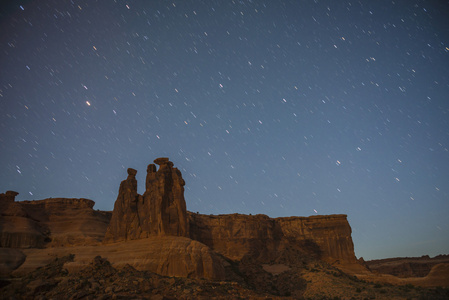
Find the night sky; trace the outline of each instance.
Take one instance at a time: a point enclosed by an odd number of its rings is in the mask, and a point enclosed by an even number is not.
[[[181,171],[186,182],[185,195],[188,210],[208,214],[242,213],[266,214],[272,217],[347,214],[353,233],[356,255],[369,259],[389,257],[449,254],[449,1],[252,1],[210,0],[147,1],[35,0],[2,2],[0,26],[0,192],[11,190],[19,192],[18,200],[36,200],[51,197],[82,197],[94,200],[96,209],[112,210],[120,182],[127,178],[127,167],[137,168],[138,191],[143,194],[147,165],[158,157],[169,157]]]

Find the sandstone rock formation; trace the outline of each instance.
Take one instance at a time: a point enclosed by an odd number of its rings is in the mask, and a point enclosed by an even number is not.
[[[8,192],[0,195],[0,277],[6,276],[21,265],[26,259],[25,250],[30,249],[40,251],[50,247],[72,247],[76,245],[95,245],[100,243],[104,237],[110,218],[110,212],[93,211],[94,201],[86,199],[53,198],[35,201],[28,201],[14,202],[15,192]],[[42,266],[38,263],[34,262],[34,268]]]
[[[346,215],[338,215],[303,217],[271,218],[265,215],[245,215],[237,214],[212,216],[189,213],[190,237],[207,245],[219,253],[233,260],[240,260],[246,256],[257,257],[263,261],[275,259],[284,249],[293,247],[305,253],[334,264],[357,264],[351,234],[351,229]]]
[[[5,193],[1,193],[0,196],[0,203],[3,205],[9,203],[13,203],[15,200],[15,196],[16,196],[20,193],[13,191],[8,191]]]
[[[351,237],[351,229],[345,215],[282,218],[272,219],[265,215],[258,215],[252,216],[236,214],[229,215],[209,216],[198,214],[187,213],[184,197],[184,181],[179,170],[173,167],[173,163],[167,158],[158,158],[153,162],[160,166],[158,171],[153,163],[147,167],[146,188],[144,195],[137,195],[136,169],[128,169],[128,178],[121,183],[112,218],[105,237],[105,242],[113,242],[165,235],[178,236],[186,236],[203,243],[227,258],[234,260],[240,260],[246,256],[257,257],[264,261],[274,259],[280,252],[287,248],[292,247],[331,263],[344,264],[357,264]]]
[[[235,214],[214,216],[187,212],[184,196],[184,181],[180,172],[168,158],[159,158],[147,167],[146,188],[143,196],[137,193],[136,169],[128,169],[128,178],[121,183],[113,212],[93,211],[94,202],[87,199],[68,199],[62,198],[15,202],[16,192],[10,191],[0,195],[0,279],[10,274],[21,276],[48,264],[56,257],[69,257],[70,261],[56,261],[59,270],[72,275],[91,266],[92,259],[105,267],[104,260],[95,259],[99,254],[111,263],[107,269],[122,268],[120,272],[154,272],[164,276],[177,276],[198,279],[231,281],[266,295],[284,296],[289,295],[295,298],[335,295],[335,286],[341,286],[338,296],[345,298],[356,296],[373,297],[368,292],[369,285],[356,281],[357,288],[349,297],[347,291],[354,288],[354,278],[344,272],[372,281],[429,286],[436,282],[441,285],[448,285],[447,277],[448,264],[440,261],[438,265],[434,265],[427,276],[419,278],[400,278],[390,275],[369,273],[366,264],[356,261],[350,226],[345,215],[336,215],[305,217],[271,218],[265,215],[247,215]],[[43,289],[66,286],[53,278],[50,283],[39,280],[24,285],[36,295]],[[322,285],[333,285],[328,294],[322,294]],[[115,287],[105,293],[115,293],[122,287]],[[73,294],[79,298],[89,294]],[[229,296],[228,292],[236,289],[232,288],[224,291]]]
[[[93,211],[94,201],[85,199],[52,198],[43,200],[14,202],[14,198],[6,197],[2,193],[0,209],[0,246],[11,248],[37,248],[61,246],[70,246],[84,244],[94,244],[100,242],[103,238],[110,219],[110,212]]]
[[[19,202],[24,208],[32,219],[36,220],[48,230],[45,247],[69,247],[77,245],[96,245],[102,241],[111,217],[111,213],[92,209],[96,203],[90,199],[78,198],[52,198],[36,201],[23,201]]]
[[[153,236],[148,238],[128,241],[119,243],[112,243],[104,245],[98,245],[66,247],[58,247],[42,249],[27,249],[23,251],[27,258],[20,267],[15,270],[13,274],[19,276],[29,273],[38,267],[47,264],[56,257],[61,257],[70,254],[74,254],[74,261],[64,267],[70,272],[78,272],[88,264],[94,258],[99,255],[109,260],[114,267],[121,268],[129,265],[138,270],[144,270],[149,271],[166,276],[176,276],[192,278],[206,278],[214,280],[225,280],[225,274],[222,260],[217,254],[204,244],[184,237],[168,236]]]
[[[48,231],[45,225],[34,219],[30,216],[22,204],[14,201],[18,192],[8,191],[5,193],[0,194],[0,247],[17,248],[43,247],[48,235]]]
[[[144,195],[137,194],[137,182],[135,178],[137,171],[133,169],[128,169],[128,178],[121,183],[118,196],[114,206],[112,218],[105,237],[105,242],[112,242],[144,238],[151,236],[167,235],[176,236],[188,236],[186,205],[184,197],[184,187],[185,183],[179,170],[173,167],[173,163],[167,158],[158,158],[153,162],[160,166],[158,171],[153,163],[147,167],[146,188]]]
[[[138,201],[139,196],[137,192],[137,181],[135,178],[137,171],[130,168],[127,170],[128,174],[127,179],[121,182],[119,189],[117,200],[116,200],[110,223],[105,236],[105,240],[110,240],[114,241],[121,240],[134,239],[140,236],[141,228],[139,227],[138,210]]]
[[[321,259],[333,264],[357,264],[357,260],[354,251],[354,247],[351,235],[352,231],[347,219],[347,215],[324,215],[326,216],[293,217],[279,218],[275,219],[281,228],[284,235],[287,240],[300,242],[303,241],[311,241],[317,245],[321,255]]]
[[[394,276],[402,278],[415,277],[426,277],[435,265],[444,263],[449,264],[449,255],[439,255],[435,257],[431,258],[428,255],[420,257],[405,257],[382,259],[367,261],[366,264],[371,271],[378,273],[394,275]]]
[[[150,218],[145,218],[145,214],[141,215],[142,223],[143,228],[149,231],[150,235],[163,235],[188,236],[186,205],[184,197],[184,187],[185,183],[180,172],[177,168],[173,168],[173,163],[167,158],[158,158],[153,162],[161,167],[156,171],[155,165],[151,164],[147,167],[146,190],[143,196],[143,200],[142,207],[150,212]]]
[[[303,262],[299,256],[321,259],[333,264],[356,264],[351,235],[351,229],[345,215],[279,218],[273,219],[265,215],[244,215],[238,214],[211,216],[187,213],[184,195],[184,181],[180,172],[168,158],[159,158],[147,167],[146,188],[143,196],[137,193],[136,169],[127,169],[128,177],[120,185],[112,216],[108,213],[93,211],[94,202],[86,199],[49,199],[38,201],[14,202],[15,192],[8,192],[2,195],[1,201],[5,203],[2,214],[29,223],[24,233],[17,233],[3,225],[1,233],[3,247],[41,248],[53,247],[51,252],[58,256],[68,254],[64,247],[70,246],[71,251],[79,257],[71,266],[80,265],[98,255],[106,256],[116,266],[129,263],[135,267],[154,271],[162,275],[216,278],[223,278],[223,262],[216,253],[231,261],[243,261],[253,263],[268,264],[280,260],[287,266]],[[49,253],[42,255],[43,251],[30,250],[23,253],[28,257],[26,263],[18,269],[25,270],[47,263]],[[98,247],[101,240],[104,246]],[[20,253],[15,253],[16,257],[20,257]],[[79,251],[77,246],[83,246]],[[138,246],[145,245],[144,249]]]

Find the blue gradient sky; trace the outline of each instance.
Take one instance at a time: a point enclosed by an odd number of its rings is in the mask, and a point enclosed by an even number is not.
[[[139,192],[143,194],[146,166],[158,157],[168,156],[181,171],[186,182],[185,196],[188,210],[207,214],[234,213],[262,213],[274,217],[345,213],[352,227],[356,254],[367,259],[449,253],[449,20],[449,4],[441,1],[161,1],[13,1],[2,5],[0,24],[0,189],[19,191],[18,201],[51,197],[83,197],[95,200],[97,209],[112,210],[120,182],[126,178],[126,167],[138,169]]]

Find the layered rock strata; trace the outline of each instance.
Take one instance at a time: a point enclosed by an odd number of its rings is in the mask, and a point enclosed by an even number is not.
[[[296,217],[276,218],[275,221],[281,228],[283,235],[287,240],[302,243],[311,241],[318,246],[321,258],[330,263],[345,264],[349,263],[353,264],[358,263],[354,251],[354,246],[351,235],[352,230],[345,214],[338,215],[328,215],[304,217]]]
[[[257,257],[265,261],[275,258],[280,252],[289,247],[294,247],[308,254],[324,260],[330,263],[344,264],[357,262],[354,252],[354,247],[351,236],[351,228],[345,215],[338,215],[303,217],[271,218],[265,215],[246,215],[236,214],[215,216],[189,213],[190,237],[207,245],[224,256],[234,260],[240,260],[246,256]]]
[[[14,201],[18,192],[8,191],[5,193],[0,194],[0,247],[15,248],[39,248],[43,247],[48,236],[48,230],[44,224],[32,218],[22,204]]]
[[[96,203],[90,199],[80,198],[52,198],[36,201],[23,201],[19,202],[33,220],[36,220],[46,228],[47,232],[45,247],[67,247],[78,245],[96,245],[102,241],[111,217],[111,213],[92,209]]]
[[[94,244],[103,240],[110,218],[110,213],[92,210],[95,202],[89,199],[63,198],[51,198],[42,200],[14,202],[14,198],[3,196],[8,194],[8,192],[0,197],[0,246],[10,248],[36,248],[81,245]]]
[[[107,259],[117,268],[122,268],[129,265],[139,270],[151,271],[160,275],[194,278],[206,278],[214,280],[225,280],[225,273],[222,261],[218,254],[203,244],[185,237],[167,236],[153,236],[148,238],[95,246],[60,247],[40,249],[26,249],[22,252],[27,256],[22,265],[17,264],[13,275],[22,276],[52,261],[56,257],[62,257],[74,253],[74,261],[63,265],[67,271],[76,273],[86,266],[94,258],[99,255]],[[8,261],[10,265],[20,258],[10,257]],[[0,262],[0,272],[2,266]]]

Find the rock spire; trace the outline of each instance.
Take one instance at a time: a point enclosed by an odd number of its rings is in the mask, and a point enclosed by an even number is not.
[[[146,184],[146,189],[143,195],[137,194],[137,181],[135,178],[137,171],[133,169],[128,169],[128,178],[121,183],[118,196],[115,203],[111,221],[105,237],[105,242],[112,241],[130,240],[161,235],[180,236],[188,236],[187,216],[185,199],[184,198],[184,187],[185,183],[179,170],[173,167],[173,163],[167,158],[157,158],[153,164],[148,165],[147,169]],[[159,169],[157,169],[155,164],[159,165]]]

